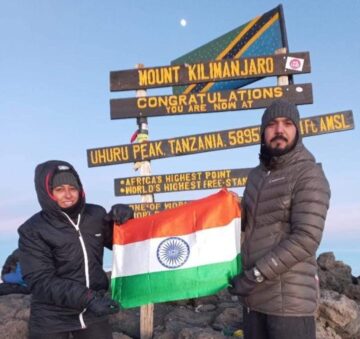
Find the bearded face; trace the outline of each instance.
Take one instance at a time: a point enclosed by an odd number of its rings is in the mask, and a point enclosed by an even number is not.
[[[264,131],[264,137],[265,145],[271,155],[278,156],[287,153],[294,145],[296,141],[297,129],[295,125],[291,119],[284,117],[279,117],[270,121],[266,127]]]

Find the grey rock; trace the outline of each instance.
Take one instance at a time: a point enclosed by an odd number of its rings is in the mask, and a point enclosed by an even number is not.
[[[337,261],[332,251],[320,254],[317,260],[319,268],[318,272],[320,284],[321,289],[332,290],[345,295],[351,299],[358,301],[360,301],[360,286],[357,278],[354,278],[351,273],[351,267],[345,264],[341,261]]]
[[[5,324],[1,326],[0,330],[1,336],[2,339],[23,339],[27,338],[28,334],[28,322],[24,320],[15,319],[9,321]]]
[[[125,334],[133,338],[140,338],[140,312],[139,308],[134,308],[132,309],[122,310],[115,314],[110,317],[110,323],[112,327],[113,331]]]
[[[322,290],[321,294],[319,310],[319,318],[323,318],[324,321],[342,338],[353,338],[360,335],[360,309],[356,302],[343,295],[340,294],[334,291],[326,290]]]
[[[322,254],[318,257],[317,261],[319,268],[318,272],[320,283],[320,287],[323,289],[331,290],[335,291],[339,293],[344,293],[347,286],[353,284],[352,279],[351,270],[350,266],[346,265],[341,261],[337,261],[333,253],[331,252],[327,252]]]
[[[212,295],[214,296],[210,296],[193,299],[193,305],[196,307],[200,305],[212,304],[215,305],[219,302],[219,297],[216,295]]]
[[[176,333],[180,332],[183,328],[192,327],[199,327],[204,328],[208,326],[213,320],[215,316],[215,312],[194,313],[196,311],[181,307],[176,309],[165,317],[164,321],[166,325],[164,326],[168,330],[175,331]]]
[[[316,338],[319,339],[342,339],[336,332],[334,329],[332,329],[326,321],[326,320],[322,318],[318,318],[317,320],[316,327]]]
[[[132,338],[122,333],[114,332],[113,333],[113,339],[130,339]]]
[[[358,302],[359,304],[360,300],[360,285],[350,284],[345,287],[344,294],[349,298]]]
[[[177,338],[177,334],[176,332],[171,330],[166,330],[166,328],[163,332],[159,332],[156,330],[155,329],[153,338],[156,339],[175,339]]]
[[[320,268],[324,270],[331,270],[334,268],[335,264],[335,257],[333,252],[325,252],[321,254],[320,254],[317,259],[317,263],[319,267]]]
[[[154,339],[218,339],[231,336],[235,330],[243,328],[242,308],[237,297],[229,294],[228,289],[224,290],[213,296],[156,304],[154,306]],[[332,252],[321,254],[318,258],[321,293],[320,305],[317,316],[317,339],[360,339],[360,280],[351,275],[351,268],[341,261],[337,261]],[[0,337],[6,339],[27,339],[30,301],[30,296],[17,294],[0,296]],[[140,337],[140,307],[122,310],[117,314],[111,316],[110,321],[113,331],[113,339],[135,339]]]
[[[222,339],[227,338],[222,333],[214,331],[213,329],[209,328],[198,328],[195,327],[191,328],[185,328],[181,330],[178,336],[179,339]]]
[[[208,304],[204,305],[203,304],[199,304],[199,305],[195,307],[195,312],[205,312],[214,311],[216,309],[216,305],[212,304]]]
[[[223,310],[223,312],[218,315],[212,325],[213,329],[222,331],[226,330],[227,331],[231,330],[234,331],[243,327],[242,324],[242,310],[241,306],[236,308],[227,308]]]

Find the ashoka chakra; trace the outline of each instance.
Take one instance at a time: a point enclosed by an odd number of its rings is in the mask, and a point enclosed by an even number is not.
[[[157,257],[160,263],[164,266],[168,268],[177,268],[185,264],[189,256],[190,252],[190,248],[186,241],[178,237],[171,237],[162,241],[159,245],[157,249]]]

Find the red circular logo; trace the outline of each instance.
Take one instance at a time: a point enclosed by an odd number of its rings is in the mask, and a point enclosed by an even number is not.
[[[296,69],[300,68],[301,64],[300,60],[296,59],[292,59],[290,62],[290,65],[292,69]]]

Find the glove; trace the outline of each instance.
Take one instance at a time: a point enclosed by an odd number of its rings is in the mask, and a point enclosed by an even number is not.
[[[115,301],[105,296],[98,296],[98,294],[94,293],[94,297],[89,301],[86,307],[98,317],[113,314],[118,312],[119,310],[119,304]]]
[[[108,221],[112,221],[116,224],[121,225],[119,224],[123,224],[130,219],[134,219],[134,212],[132,208],[125,204],[116,204],[112,206],[110,211],[105,218]]]
[[[246,271],[245,271],[241,274],[234,277],[231,282],[232,287],[229,287],[228,289],[230,293],[244,297],[247,297],[255,287],[258,284],[256,280],[252,270],[248,270]]]

